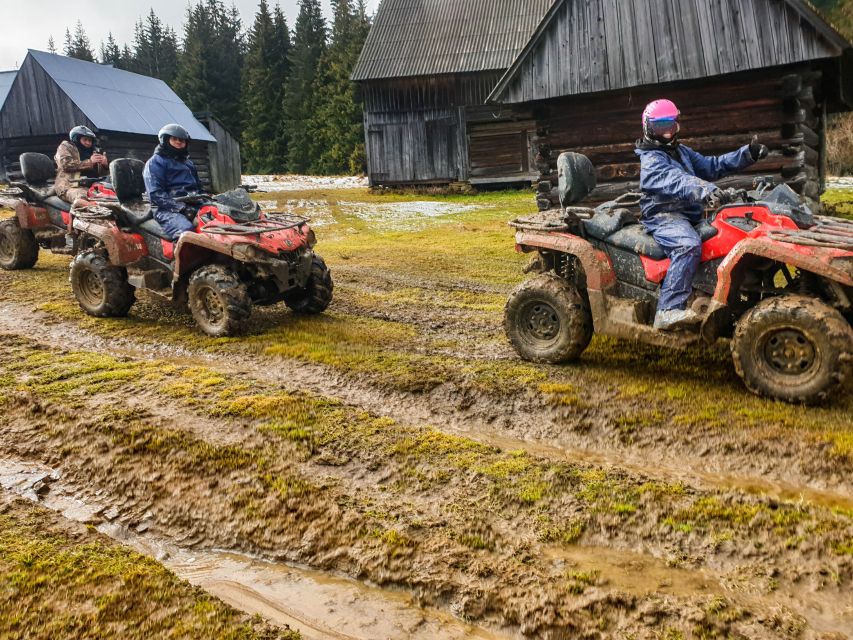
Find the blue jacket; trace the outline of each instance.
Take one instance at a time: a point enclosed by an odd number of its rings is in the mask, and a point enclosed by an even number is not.
[[[143,175],[146,189],[152,207],[159,212],[171,212],[180,213],[185,205],[173,199],[176,197],[202,191],[201,185],[196,168],[191,160],[187,159],[182,161],[156,152],[145,164]]]
[[[750,166],[754,163],[748,145],[730,153],[717,157],[706,157],[684,145],[678,146],[681,163],[663,150],[646,148],[640,143],[635,152],[640,157],[641,167],[640,188],[643,194],[640,204],[644,217],[648,218],[663,212],[677,212],[697,223],[702,217],[704,202],[717,187],[712,182]]]

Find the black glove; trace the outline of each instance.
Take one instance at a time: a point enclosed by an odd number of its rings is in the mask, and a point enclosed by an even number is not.
[[[741,192],[736,189],[732,188],[724,190],[718,188],[709,195],[706,201],[708,207],[715,210],[727,204],[738,201],[741,197]]]
[[[750,153],[754,162],[756,162],[767,157],[769,153],[769,148],[765,145],[758,142],[758,137],[757,135],[753,137],[749,147]]]

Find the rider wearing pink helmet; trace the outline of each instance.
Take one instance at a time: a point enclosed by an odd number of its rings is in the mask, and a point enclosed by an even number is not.
[[[733,152],[717,157],[706,157],[679,142],[680,112],[671,100],[662,99],[649,103],[643,113],[643,138],[637,142],[636,153],[640,158],[641,167],[640,188],[643,193],[641,222],[670,258],[671,263],[661,289],[654,325],[657,329],[668,330],[699,324],[701,317],[687,307],[694,277],[700,263],[702,242],[694,226],[701,221],[705,205],[711,202],[724,204],[728,196],[712,182],[748,167],[768,154],[768,149],[754,138],[752,142]]]

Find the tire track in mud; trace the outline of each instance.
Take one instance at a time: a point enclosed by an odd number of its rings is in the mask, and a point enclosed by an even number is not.
[[[719,456],[702,442],[705,434],[694,428],[690,443],[656,434],[656,439],[629,447],[619,444],[613,423],[626,409],[625,403],[610,406],[615,394],[606,390],[588,391],[585,409],[548,406],[538,394],[495,397],[445,384],[427,393],[409,393],[373,385],[322,365],[269,356],[203,352],[170,344],[107,338],[23,305],[0,300],[0,331],[30,338],[61,348],[105,353],[122,358],[149,359],[154,358],[207,367],[233,375],[249,376],[297,391],[302,390],[341,401],[413,426],[431,426],[509,450],[517,449],[558,460],[586,462],[609,468],[620,468],[662,480],[679,481],[690,486],[739,490],[789,500],[802,500],[826,506],[853,508],[853,478],[822,468],[826,455],[812,442],[763,442],[759,451],[751,442],[732,439],[722,447],[726,452]],[[814,472],[806,475],[791,462],[808,459]]]
[[[63,439],[45,427],[62,415],[62,406],[40,405],[20,396],[6,413],[17,423],[6,428],[18,437],[7,436],[7,443],[12,443],[14,455],[36,457],[44,463],[57,459],[58,451],[69,438],[80,439],[81,448],[77,453],[65,452],[61,457],[64,470],[70,480],[83,487],[88,494],[114,496],[112,504],[117,514],[128,513],[130,518],[145,522],[148,509],[160,516],[147,516],[158,521],[161,516],[163,530],[173,532],[180,543],[187,545],[213,545],[224,549],[236,543],[238,550],[268,555],[297,553],[297,561],[307,561],[325,568],[339,567],[351,573],[365,572],[368,577],[383,576],[390,584],[416,590],[423,589],[427,592],[449,588],[453,580],[437,571],[437,563],[451,566],[460,560],[458,552],[448,558],[446,544],[435,546],[435,539],[429,544],[425,541],[419,555],[412,558],[414,568],[393,563],[391,567],[376,566],[371,560],[366,566],[356,562],[358,552],[346,559],[351,552],[312,546],[304,537],[312,530],[327,528],[335,541],[333,530],[341,528],[334,521],[340,518],[328,513],[329,508],[341,509],[341,501],[337,499],[314,505],[298,515],[307,531],[302,536],[286,531],[299,520],[291,521],[276,537],[258,530],[258,522],[241,523],[228,504],[230,493],[252,488],[250,478],[225,473],[217,482],[216,493],[212,493],[211,478],[202,471],[186,467],[182,456],[171,461],[172,469],[164,478],[160,474],[167,471],[159,464],[152,466],[152,456],[141,449],[138,454],[108,445],[110,436],[95,422],[84,428],[82,423],[76,423],[76,414],[71,414]],[[535,581],[546,580],[548,587],[544,589],[549,599],[557,596],[551,590],[559,581],[560,565],[551,566],[535,559],[535,554],[525,551],[529,561],[520,563]],[[487,598],[481,604],[472,585],[463,581],[465,598],[472,608],[464,611],[475,619],[488,614],[490,607],[499,607]],[[593,605],[609,609],[635,606],[637,596],[615,596],[609,593],[596,593]],[[441,519],[440,511],[431,513],[418,509],[418,518],[427,521],[418,527],[424,530],[427,542]],[[748,554],[718,555],[715,560],[730,568],[746,561],[745,569],[749,567]],[[96,394],[82,400],[91,407],[81,415],[95,416],[104,399]],[[683,607],[694,608],[692,616],[701,614],[695,610],[696,602],[670,604],[669,612],[657,610],[654,615],[666,617]],[[518,534],[511,521],[506,521],[502,529],[514,533],[504,538],[506,544],[516,547]],[[506,551],[501,551],[501,565],[494,569],[499,576],[501,570],[512,571],[517,561],[506,565]],[[168,415],[175,402],[161,396],[162,413],[155,415]],[[619,548],[627,543],[618,536],[610,537],[604,533],[603,543],[609,542]],[[400,499],[407,503],[413,499],[405,492],[388,505],[401,506]],[[520,594],[503,594],[509,600],[529,597],[523,587]],[[370,467],[370,454],[354,468]],[[524,622],[533,631],[545,622]],[[286,510],[300,509],[299,505],[288,500]],[[269,504],[272,513],[281,513],[282,506]],[[683,550],[697,553],[702,547],[694,545]],[[231,420],[231,429],[241,429],[239,422]],[[377,497],[377,508],[382,510],[384,498]],[[247,440],[246,448],[257,449],[257,444]],[[590,601],[583,601],[577,606],[590,607]],[[193,428],[180,425],[181,429],[196,433]],[[104,469],[95,473],[95,467],[99,462]],[[191,504],[199,501],[209,503],[204,506]],[[178,427],[174,418],[166,423]],[[121,464],[123,469],[119,470],[112,464]],[[500,607],[509,605],[499,599]],[[753,637],[767,637],[763,632]],[[594,543],[598,539],[593,535],[590,540]],[[424,497],[415,491],[412,496]],[[103,393],[107,400],[113,396]],[[322,461],[311,464],[323,466]],[[659,539],[653,546],[662,545]],[[358,491],[346,491],[357,495]]]

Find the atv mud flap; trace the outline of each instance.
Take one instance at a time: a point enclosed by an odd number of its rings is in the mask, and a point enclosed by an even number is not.
[[[106,249],[111,263],[117,266],[124,266],[129,265],[148,255],[147,248],[141,235],[133,233],[126,233],[120,230],[114,222],[110,221],[98,223],[76,217],[73,220],[73,228],[77,231],[87,234],[101,241]]]
[[[304,288],[307,284],[311,274],[313,259],[313,252],[307,251],[297,257],[295,263],[290,263],[285,260],[273,260],[271,265],[268,267],[277,283],[280,291],[287,291],[294,288]]]
[[[16,214],[21,228],[26,229],[39,229],[52,226],[52,222],[47,209],[35,206],[23,201],[19,201],[16,206]]]

